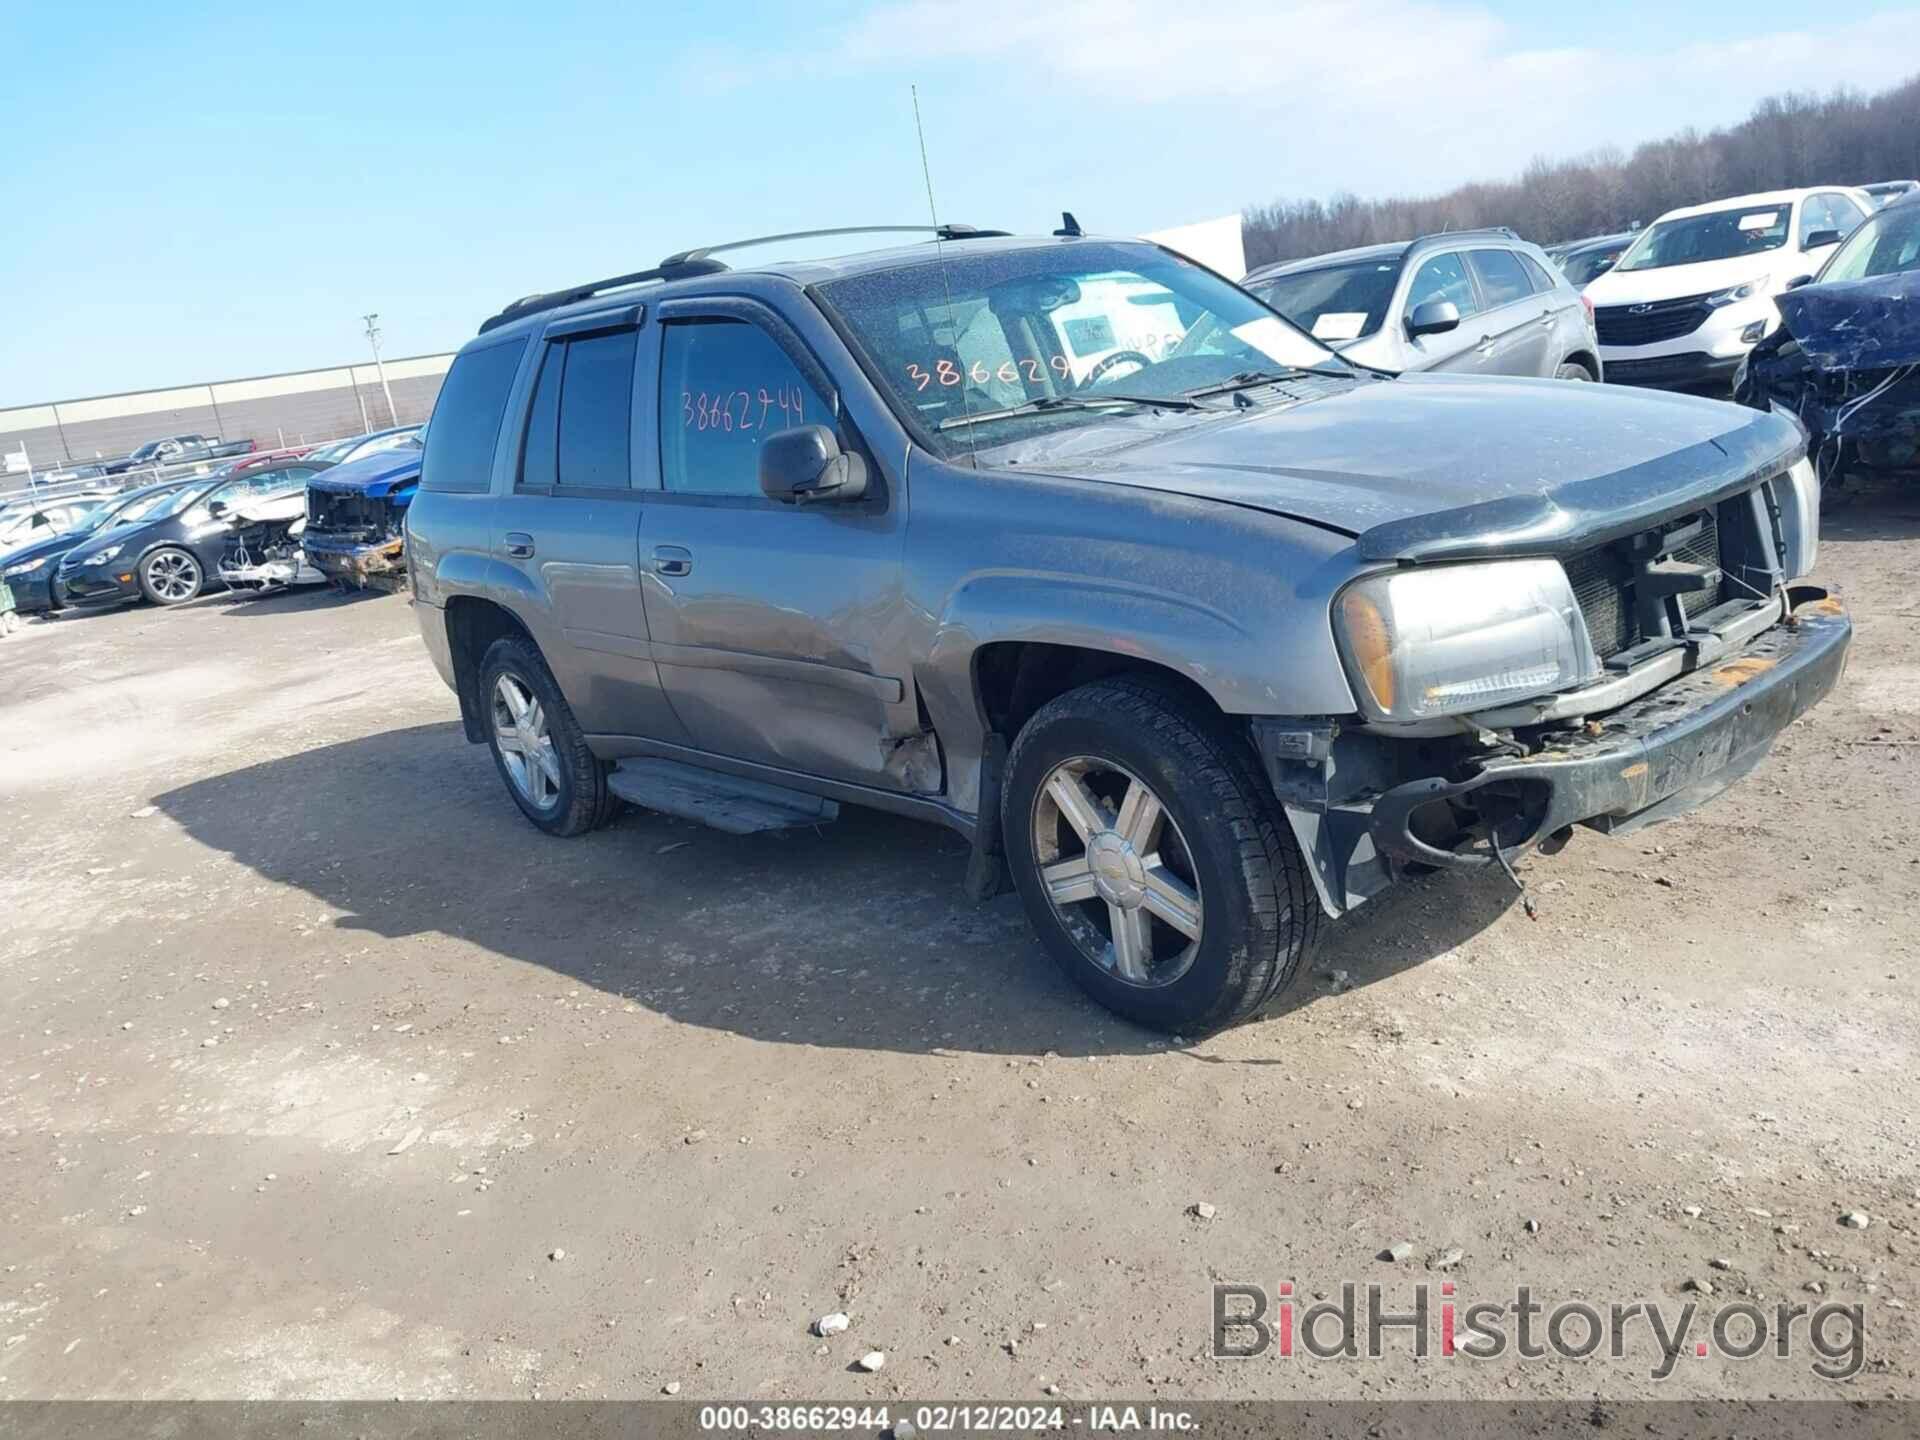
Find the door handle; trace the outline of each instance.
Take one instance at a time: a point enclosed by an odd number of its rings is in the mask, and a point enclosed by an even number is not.
[[[1476,346],[1476,349],[1483,352],[1491,350],[1492,346],[1492,340],[1490,335],[1483,335]]]
[[[522,532],[507,532],[504,537],[504,547],[507,555],[514,558],[531,558],[535,552],[534,538],[530,535]]]
[[[652,569],[662,576],[679,577],[690,574],[693,564],[691,553],[683,547],[666,545],[656,546],[652,554]]]

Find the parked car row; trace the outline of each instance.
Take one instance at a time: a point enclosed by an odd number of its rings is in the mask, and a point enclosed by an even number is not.
[[[359,495],[372,510],[403,517],[419,472],[422,428],[414,425],[357,437],[322,447],[247,454],[208,474],[169,479],[119,494],[87,497],[0,514],[0,575],[22,613],[103,606],[139,600],[162,606],[184,605],[214,586],[257,590],[329,580],[360,586],[390,582],[399,569],[398,521],[369,536],[366,516],[344,513],[343,503]]]

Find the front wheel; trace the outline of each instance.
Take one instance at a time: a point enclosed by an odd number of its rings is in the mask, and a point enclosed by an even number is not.
[[[488,743],[500,774],[517,805],[534,825],[553,836],[570,837],[585,833],[610,819],[620,804],[606,785],[606,765],[593,755],[573,714],[537,649],[525,638],[507,637],[495,641],[482,658],[478,689],[488,714]]]
[[[205,578],[199,561],[188,551],[176,548],[163,548],[142,559],[138,572],[138,582],[145,598],[156,605],[167,606],[179,605],[196,598],[204,588]]]
[[[1108,1008],[1143,1025],[1187,1035],[1203,1034],[1248,1019],[1292,977],[1317,937],[1320,914],[1301,856],[1255,769],[1251,753],[1214,714],[1151,680],[1121,679],[1093,683],[1049,702],[1022,729],[1009,758],[1002,816],[1005,852],[1016,884],[1043,944],[1073,979]]]
[[[1593,374],[1582,362],[1570,360],[1562,363],[1556,368],[1555,379],[1585,382],[1592,382],[1595,378]]]

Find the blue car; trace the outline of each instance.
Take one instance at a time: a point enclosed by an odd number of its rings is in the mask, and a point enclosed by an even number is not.
[[[306,528],[301,543],[309,564],[341,585],[395,591],[405,586],[405,516],[418,488],[423,450],[410,448],[383,452],[330,468],[309,480]]]

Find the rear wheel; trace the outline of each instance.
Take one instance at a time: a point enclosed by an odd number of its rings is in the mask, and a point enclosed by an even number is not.
[[[169,606],[182,604],[195,598],[201,593],[205,582],[204,572],[197,558],[186,550],[170,547],[156,550],[141,561],[137,574],[139,586],[145,598],[156,605]]]
[[[1570,360],[1562,363],[1556,368],[1555,379],[1591,382],[1595,379],[1594,375],[1581,361]]]
[[[1299,853],[1254,769],[1251,755],[1218,720],[1176,693],[1145,679],[1095,682],[1048,703],[1022,729],[1009,758],[1003,816],[1005,853],[1032,922],[1048,950],[1074,980],[1109,1008],[1143,1025],[1195,1036],[1250,1018],[1291,977],[1317,937],[1319,914]]]
[[[531,822],[549,834],[565,837],[580,835],[610,820],[620,804],[606,785],[607,766],[592,753],[579,726],[538,650],[525,638],[510,636],[495,641],[482,658],[479,689],[488,717],[488,744],[504,782],[517,805]]]

